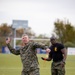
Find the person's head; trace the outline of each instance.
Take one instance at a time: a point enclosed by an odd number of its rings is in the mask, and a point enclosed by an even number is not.
[[[52,45],[56,43],[56,37],[52,37],[51,36],[50,41]]]
[[[29,38],[27,34],[23,34],[22,37],[22,42],[26,44],[29,42]]]

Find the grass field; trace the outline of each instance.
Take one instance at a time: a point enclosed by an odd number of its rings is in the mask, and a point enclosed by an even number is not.
[[[20,56],[16,56],[12,54],[0,54],[0,75],[21,75],[22,65],[20,58]],[[40,67],[40,75],[52,75],[50,74],[51,70],[50,72],[51,67],[50,69],[51,62],[43,61],[41,60],[41,56],[45,57],[47,55],[43,54],[38,54],[39,63]],[[69,56],[67,57],[66,66],[66,75],[75,75],[75,56]]]

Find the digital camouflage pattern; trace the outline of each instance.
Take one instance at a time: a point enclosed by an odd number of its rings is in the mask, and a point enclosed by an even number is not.
[[[40,75],[39,70],[39,68],[37,68],[37,69],[29,71],[28,72],[22,71],[22,74],[20,75]]]
[[[23,65],[22,75],[26,75],[28,75],[28,73],[26,72],[31,72],[31,71],[36,70],[37,73],[35,75],[39,75],[39,71],[38,68],[39,70],[38,63],[39,65],[37,55],[36,56],[37,51],[34,49],[39,48],[45,49],[48,48],[44,45],[33,42],[30,42],[23,47],[18,50],[16,50],[9,45],[11,44],[7,44],[8,48],[9,48],[10,52],[16,55],[20,55]],[[34,75],[34,74],[30,74],[30,75]],[[27,73],[27,74],[24,74],[26,73]],[[34,72],[33,71],[33,73],[34,73]]]
[[[51,67],[51,69],[52,75],[65,75],[65,64],[62,68],[61,62],[63,61],[59,62],[52,62]]]

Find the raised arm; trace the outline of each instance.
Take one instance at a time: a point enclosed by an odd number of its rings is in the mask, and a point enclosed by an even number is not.
[[[7,38],[6,41],[7,46],[11,53],[16,54],[14,55],[19,55],[20,54],[20,50],[16,50],[12,47],[11,46],[10,44],[11,40],[10,38]]]
[[[16,54],[14,55],[19,55],[20,54],[20,50],[19,49],[17,50],[10,46],[10,44],[7,44],[7,46],[11,53]]]

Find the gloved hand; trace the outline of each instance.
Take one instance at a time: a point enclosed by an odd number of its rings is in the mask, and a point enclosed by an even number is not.
[[[41,57],[42,60],[45,60],[45,58]]]

